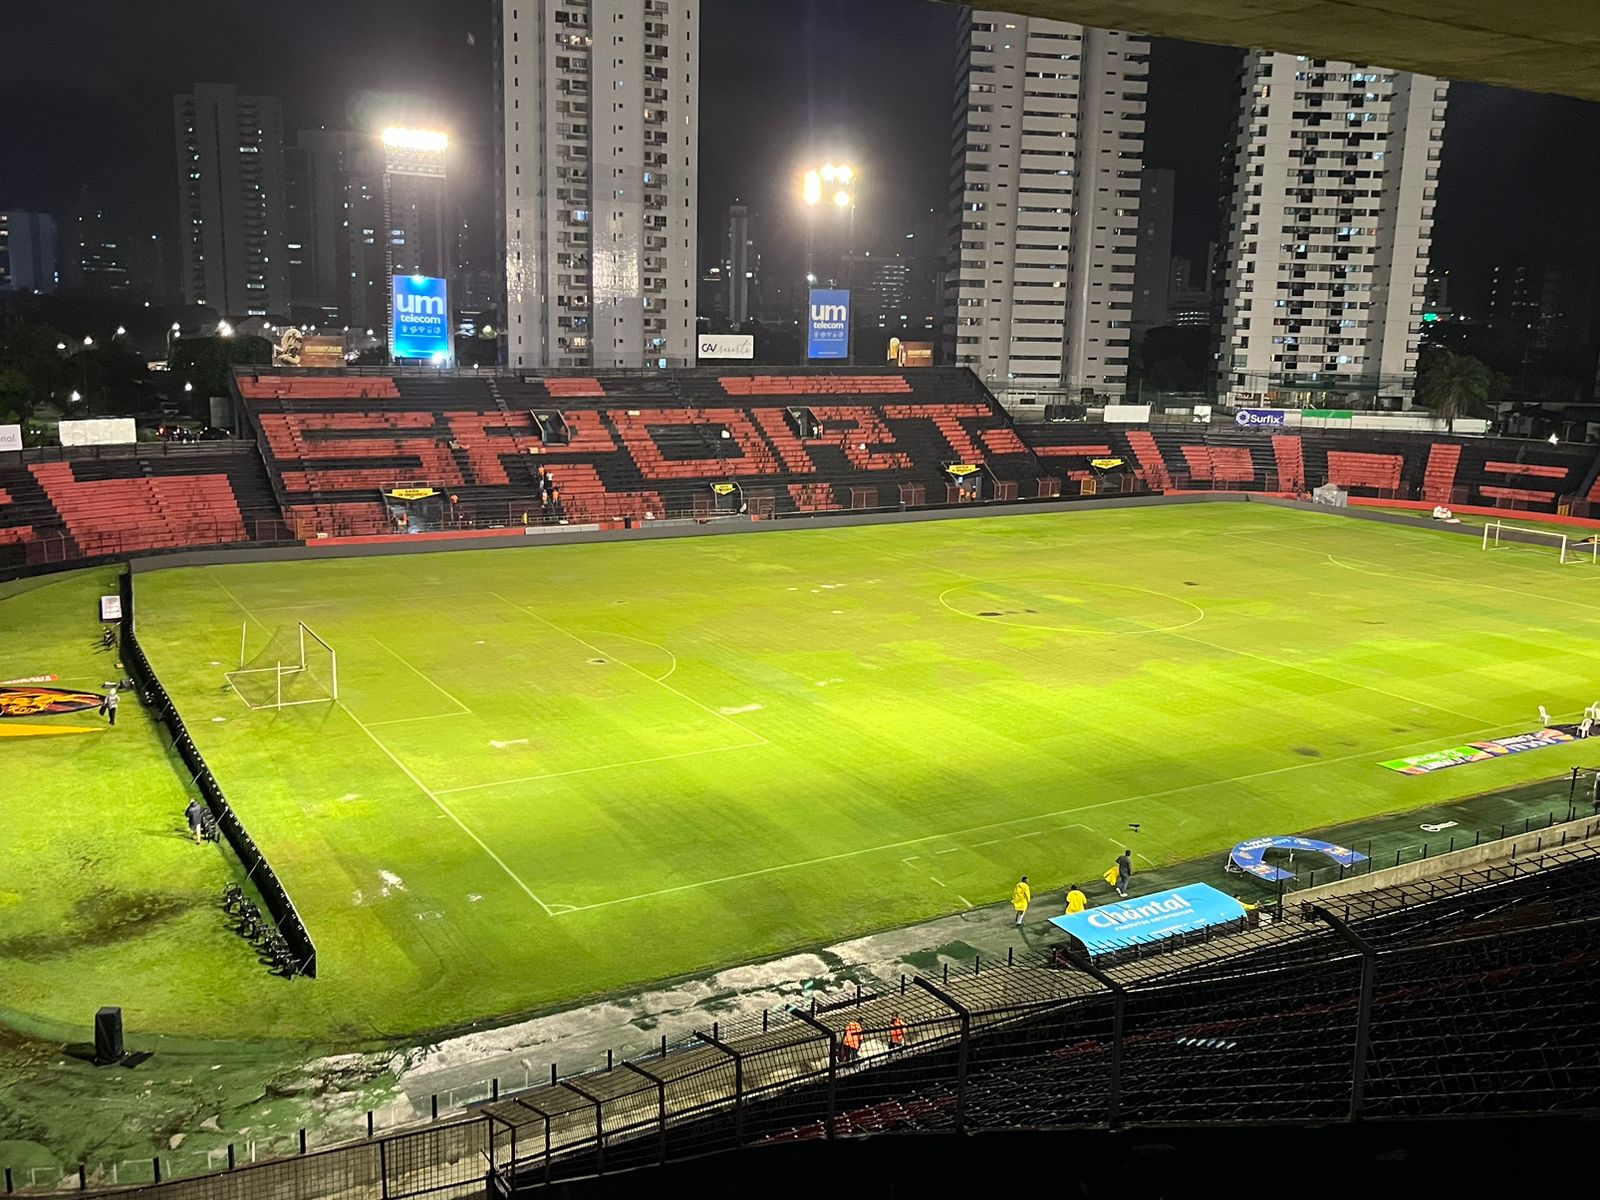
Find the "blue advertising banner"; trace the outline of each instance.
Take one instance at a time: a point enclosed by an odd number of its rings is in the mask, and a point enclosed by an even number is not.
[[[845,290],[810,289],[807,332],[808,359],[846,359],[849,354],[850,319],[850,292]]]
[[[1050,922],[1082,943],[1090,955],[1102,954],[1209,926],[1240,920],[1247,914],[1241,903],[1209,885],[1195,884],[1173,890],[1090,908],[1081,913],[1051,918]]]
[[[454,358],[446,279],[415,275],[392,276],[390,352],[393,358],[448,363]]]
[[[1286,424],[1286,413],[1282,410],[1250,409],[1242,409],[1235,412],[1235,425],[1240,428],[1283,428]]]
[[[1231,866],[1268,882],[1295,879],[1295,872],[1265,863],[1265,855],[1268,850],[1282,851],[1292,854],[1299,852],[1320,854],[1347,868],[1367,860],[1367,856],[1351,849],[1327,842],[1296,835],[1277,835],[1256,838],[1237,844],[1230,852],[1229,858]]]

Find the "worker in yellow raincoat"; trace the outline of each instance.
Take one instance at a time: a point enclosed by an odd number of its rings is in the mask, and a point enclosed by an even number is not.
[[[1012,894],[1011,903],[1016,912],[1016,926],[1020,927],[1023,922],[1026,912],[1031,902],[1031,890],[1027,876],[1022,876],[1020,880],[1015,886]]]

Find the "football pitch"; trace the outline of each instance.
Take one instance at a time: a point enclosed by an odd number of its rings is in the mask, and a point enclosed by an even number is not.
[[[17,739],[0,753],[74,787],[74,801],[49,817],[72,851],[39,834],[33,859],[0,848],[18,933],[6,941],[18,1009],[48,1020],[81,1020],[86,969],[139,1027],[208,1037],[393,1038],[578,1000],[636,984],[772,955],[1004,899],[1021,873],[1052,912],[1066,883],[1095,881],[1126,845],[1138,869],[1223,851],[1235,841],[1425,806],[1594,763],[1582,746],[1552,748],[1414,778],[1382,768],[1381,761],[1536,728],[1539,704],[1569,722],[1600,695],[1600,573],[1526,546],[1485,554],[1471,538],[1255,504],[1209,503],[651,541],[162,570],[136,577],[140,640],[231,801],[279,872],[320,949],[317,981],[271,979],[240,942],[181,912],[120,926],[115,942],[49,943],[35,915],[121,901],[81,860],[92,829],[121,829],[116,879],[147,897],[199,886],[181,835],[182,777],[136,796],[118,785],[106,739]],[[254,667],[294,659],[301,622],[338,652],[339,700],[320,700],[321,664],[286,683],[293,707],[259,708],[276,690],[229,680],[242,652]]]

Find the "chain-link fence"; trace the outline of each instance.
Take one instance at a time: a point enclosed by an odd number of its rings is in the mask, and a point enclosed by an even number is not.
[[[368,1139],[319,1152],[291,1146],[289,1157],[254,1163],[228,1149],[227,1171],[156,1185],[158,1167],[6,1178],[8,1188],[127,1186],[149,1200],[386,1200],[481,1191],[487,1178],[501,1194],[584,1175],[606,1173],[749,1145],[870,1133],[1281,1120],[1332,1121],[1384,1116],[1457,1116],[1581,1109],[1600,1095],[1600,847],[1586,841],[1524,858],[1334,898],[1289,902],[1238,930],[1171,939],[1142,956],[1115,962],[1022,955],[902,980],[882,992],[713,1025],[649,1053],[514,1092],[496,1087],[470,1117],[384,1135],[368,1120]]]

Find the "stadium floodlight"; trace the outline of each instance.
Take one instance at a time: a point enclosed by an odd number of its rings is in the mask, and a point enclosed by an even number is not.
[[[70,401],[74,404],[79,403],[82,398],[81,393],[74,389],[70,394]]]
[[[842,209],[850,207],[852,203],[852,196],[848,191],[841,189],[834,193],[833,200],[835,206]]]
[[[120,325],[116,328],[115,335],[120,337],[125,336],[127,332],[124,326]]]
[[[234,336],[234,327],[228,322],[224,320],[218,323],[216,330],[217,337],[228,338]]]
[[[822,195],[822,180],[820,172],[816,170],[807,170],[803,176],[802,198],[807,206],[814,206],[821,202]]]
[[[386,147],[394,149],[418,151],[443,152],[449,147],[449,135],[442,131],[391,127],[382,131],[381,140]]]
[[[192,393],[194,384],[191,382],[185,382],[184,387],[184,391],[187,393]]]
[[[85,336],[82,344],[86,347],[91,347],[95,340],[90,336]]]

